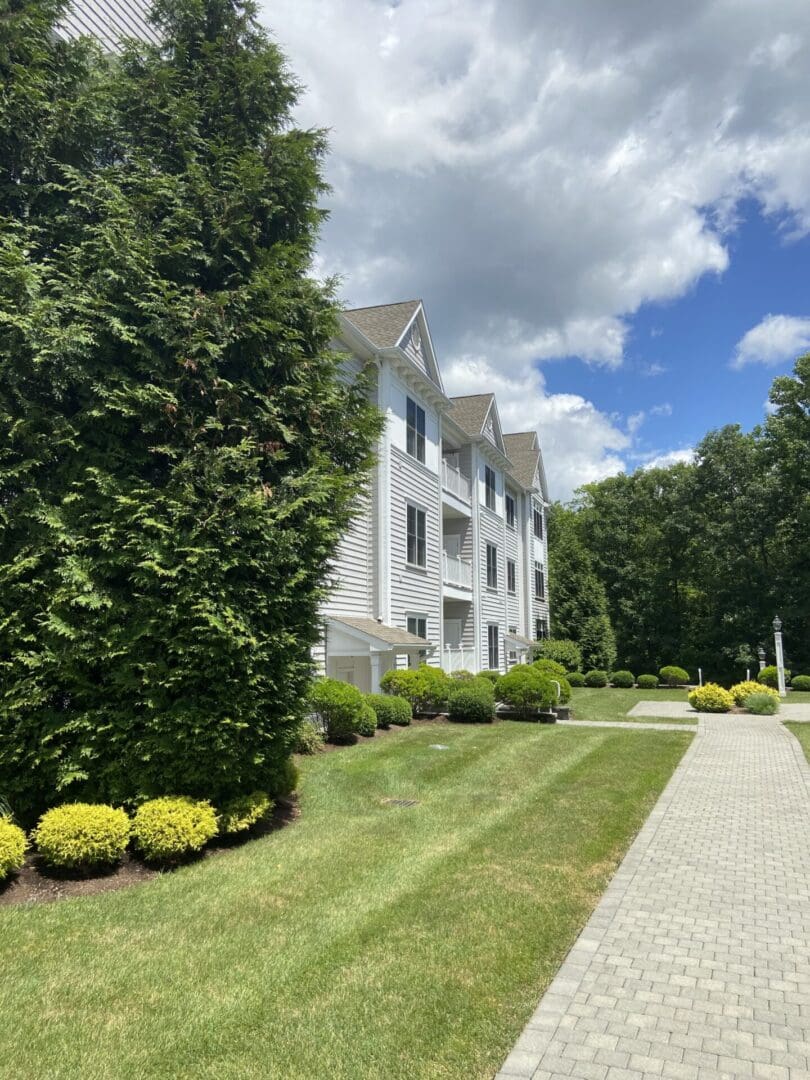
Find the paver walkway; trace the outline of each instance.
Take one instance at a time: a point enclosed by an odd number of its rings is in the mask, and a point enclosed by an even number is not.
[[[765,1080],[810,1080],[810,769],[795,738],[771,717],[702,715],[695,739],[498,1076],[498,1080],[569,1078],[584,1080],[646,1080],[650,1078],[761,1078]]]
[[[630,709],[627,715],[639,717],[664,717],[672,719],[695,719],[696,714],[687,701],[668,701],[664,700],[654,701],[645,700],[639,702]],[[804,702],[796,703],[784,702],[780,703],[779,716],[780,720],[802,721],[810,721],[810,703]]]

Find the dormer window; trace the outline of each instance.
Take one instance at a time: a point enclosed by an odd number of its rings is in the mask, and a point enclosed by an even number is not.
[[[425,463],[425,410],[408,396],[407,400],[406,435],[406,447],[407,453],[421,463]]]

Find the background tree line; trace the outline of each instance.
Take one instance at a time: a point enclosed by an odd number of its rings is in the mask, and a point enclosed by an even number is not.
[[[783,618],[787,664],[795,671],[810,669],[810,357],[798,359],[792,376],[776,377],[770,391],[771,412],[764,424],[747,433],[735,424],[708,433],[696,449],[694,462],[615,476],[579,489],[572,503],[552,507],[549,532],[552,635],[577,640],[592,665],[654,672],[665,663],[679,663],[695,675],[698,665],[709,678],[739,677],[745,667],[756,667],[756,648],[762,643],[773,662],[772,621],[776,612]]]

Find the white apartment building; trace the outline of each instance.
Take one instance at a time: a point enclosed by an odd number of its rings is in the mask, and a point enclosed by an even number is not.
[[[334,347],[350,355],[349,371],[373,370],[375,401],[386,420],[366,498],[339,549],[333,568],[332,592],[324,609],[324,640],[315,657],[324,673],[375,691],[385,670],[423,662],[452,670],[505,670],[528,657],[533,641],[548,634],[546,510],[548,498],[537,432],[503,433],[494,394],[449,398],[445,393],[422,302],[410,301],[347,311],[341,316],[341,334]]]

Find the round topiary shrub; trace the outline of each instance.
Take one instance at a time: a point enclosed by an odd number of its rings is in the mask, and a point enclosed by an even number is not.
[[[635,677],[630,671],[624,670],[621,670],[611,673],[611,685],[615,688],[632,688],[635,683]]]
[[[805,692],[810,691],[810,676],[806,675],[796,675],[791,680],[791,688],[795,691],[803,691]]]
[[[323,733],[309,720],[305,719],[301,723],[296,734],[296,738],[294,746],[294,752],[302,754],[312,754],[318,751],[324,745],[324,740]]]
[[[27,839],[24,831],[7,818],[0,816],[0,881],[4,880],[11,874],[21,869],[24,864],[27,847]]]
[[[365,706],[364,697],[360,690],[348,683],[330,678],[318,678],[312,685],[309,695],[309,708],[317,717],[327,741],[335,743],[350,741],[358,732],[358,727]]]
[[[448,704],[448,716],[451,721],[465,723],[491,723],[494,717],[495,696],[493,686],[489,680],[478,678],[472,680],[458,683],[452,692]]]
[[[84,803],[72,803],[53,808],[42,815],[33,835],[39,853],[45,863],[52,867],[68,869],[112,865],[122,858],[130,838],[131,824],[126,811],[109,806]]]
[[[440,669],[423,664],[416,669],[391,670],[385,673],[381,680],[381,689],[386,693],[405,698],[410,703],[413,715],[434,710],[442,711],[446,706],[454,682]]]
[[[639,689],[656,689],[659,685],[659,680],[656,675],[648,674],[642,674],[637,677],[636,684]]]
[[[530,718],[538,712],[549,710],[556,700],[556,690],[549,676],[533,665],[516,665],[505,675],[500,678],[497,685],[497,696],[500,702],[516,710],[521,718]]]
[[[585,686],[593,688],[602,688],[607,686],[608,682],[608,676],[606,671],[597,669],[592,669],[585,674]]]
[[[377,726],[377,718],[375,710],[368,703],[364,703],[358,718],[357,729],[358,734],[365,737],[370,737],[374,736]]]
[[[137,809],[132,824],[132,833],[137,847],[146,860],[164,864],[172,864],[202,850],[206,843],[217,835],[217,823],[215,811],[209,802],[178,796],[167,796],[146,801]]]
[[[780,705],[780,700],[778,694],[775,697],[772,693],[764,692],[756,692],[749,695],[744,702],[744,706],[748,712],[757,715],[773,715],[777,713]]]
[[[582,666],[582,654],[579,645],[568,639],[555,639],[549,638],[539,641],[534,648],[535,655],[540,658],[556,661],[564,667],[565,673],[580,671]]]
[[[473,672],[466,669],[458,669],[450,674],[450,678],[455,681],[469,681],[476,677]]]
[[[744,681],[731,686],[730,691],[736,705],[740,707],[744,705],[747,698],[753,694],[760,693],[765,693],[773,696],[778,700],[779,696],[778,691],[762,684],[756,681]]]
[[[764,668],[757,673],[756,680],[761,684],[773,688],[778,688],[778,669],[775,665],[771,665]],[[791,681],[790,670],[785,670],[785,676],[786,682]]]
[[[553,678],[565,678],[567,674],[565,667],[561,664],[553,660],[542,658],[534,661],[531,666],[545,674]]]
[[[569,672],[567,679],[570,687],[575,687],[580,688],[585,686],[585,677],[580,671]]]
[[[660,680],[668,686],[673,687],[689,683],[689,675],[687,671],[679,666],[670,665],[661,668],[659,672]]]
[[[693,709],[699,712],[712,713],[727,713],[734,707],[734,700],[730,692],[717,684],[707,682],[704,686],[695,688],[688,694],[688,700]]]
[[[224,804],[217,816],[217,827],[220,835],[234,835],[248,830],[269,815],[274,807],[274,801],[264,792],[254,792],[250,794],[236,797]]]
[[[370,694],[365,698],[375,713],[377,726],[385,730],[392,725],[406,726],[411,723],[412,716],[409,702],[401,697],[382,694]]]
[[[276,764],[272,770],[265,772],[265,786],[268,793],[272,798],[278,798],[288,796],[296,790],[299,782],[300,775],[299,770],[292,758],[287,758]]]
[[[485,669],[480,672],[477,678],[482,678],[487,680],[494,685],[497,683],[502,674],[499,671],[491,669]]]

